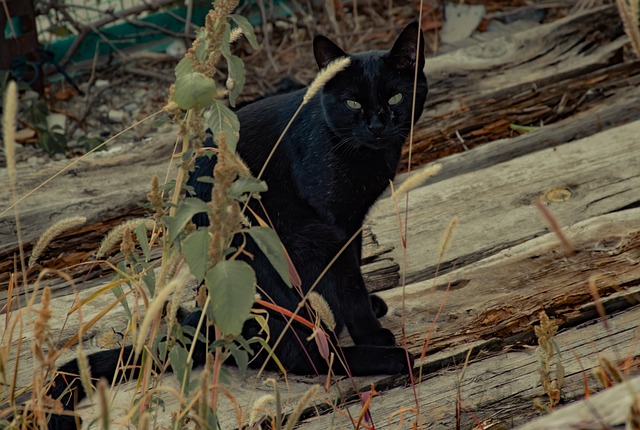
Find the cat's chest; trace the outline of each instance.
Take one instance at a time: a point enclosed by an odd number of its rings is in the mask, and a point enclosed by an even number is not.
[[[307,163],[300,173],[301,196],[314,207],[323,218],[329,223],[341,226],[347,231],[358,229],[369,209],[388,185],[390,180],[394,177],[399,151],[379,151],[373,153],[357,154],[331,153],[326,155],[321,162],[314,160]]]

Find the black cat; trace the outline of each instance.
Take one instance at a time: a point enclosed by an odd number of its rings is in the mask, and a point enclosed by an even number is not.
[[[413,104],[415,71],[417,66],[414,121],[420,117],[427,92],[427,82],[424,74],[423,35],[417,23],[411,23],[403,30],[390,50],[347,54],[327,38],[318,35],[313,44],[315,57],[320,69],[339,57],[350,56],[351,64],[330,80],[321,91],[304,106],[266,168],[263,177],[269,187],[258,204],[254,199],[250,206],[265,219],[267,214],[301,277],[302,289],[306,292],[337,253],[360,228],[369,209],[395,176],[403,144],[410,132]],[[361,238],[359,234],[324,275],[314,290],[324,297],[333,312],[337,335],[346,327],[356,346],[341,348],[348,370],[336,359],[332,369],[335,373],[361,375],[408,373],[413,361],[402,348],[397,347],[393,333],[381,327],[377,318],[386,314],[387,308],[382,298],[368,295],[360,270]],[[302,100],[305,89],[292,93],[271,97],[246,106],[237,112],[241,126],[238,152],[254,174],[259,172],[278,137]],[[328,367],[315,342],[306,340],[311,332],[304,326],[293,323],[274,352],[288,371],[297,374],[326,373]],[[249,238],[246,246],[253,258],[247,259],[253,268],[263,294],[282,307],[294,311],[300,300],[299,292],[285,285],[262,252]],[[97,352],[88,357],[93,378],[113,379],[121,350]],[[57,376],[51,393],[69,410],[86,395],[80,383]],[[189,183],[203,200],[210,200],[212,184],[197,181],[198,176],[211,176],[215,158],[200,157]],[[270,339],[278,339],[285,326],[287,319],[272,311],[269,318]],[[52,416],[49,429],[76,428],[71,417]],[[246,339],[260,334],[260,326],[251,318],[245,323],[242,335]],[[199,341],[193,359],[196,366],[204,363],[208,346]],[[78,374],[77,362],[73,360],[59,368],[61,372]],[[200,318],[199,310],[187,316],[183,324],[194,327]],[[264,350],[252,363],[259,367],[267,356]],[[207,224],[206,216],[200,215],[193,218],[197,225]],[[131,351],[131,347],[125,347],[123,355],[125,362]],[[301,316],[313,320],[303,309]],[[138,377],[135,371],[128,377]]]

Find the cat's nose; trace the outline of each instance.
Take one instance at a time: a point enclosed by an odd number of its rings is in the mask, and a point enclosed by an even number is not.
[[[385,124],[384,124],[377,122],[378,123],[373,123],[369,125],[368,126],[369,131],[377,137],[381,135],[385,128]]]

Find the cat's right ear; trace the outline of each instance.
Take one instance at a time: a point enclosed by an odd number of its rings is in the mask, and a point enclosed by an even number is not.
[[[313,43],[314,55],[319,68],[322,69],[337,58],[343,57],[347,57],[347,54],[331,40],[323,36],[319,35],[314,38]]]

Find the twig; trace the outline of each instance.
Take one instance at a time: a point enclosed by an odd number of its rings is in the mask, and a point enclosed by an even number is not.
[[[155,10],[168,5],[174,2],[174,0],[156,0],[156,1],[132,7],[118,12],[114,12],[109,15],[102,18],[87,25],[78,25],[72,18],[68,21],[80,26],[80,32],[67,51],[64,57],[60,62],[60,66],[64,66],[69,62],[73,55],[87,35],[96,29],[104,26],[120,19],[124,19],[128,16],[133,15],[150,10]],[[65,8],[57,8],[62,14]]]

